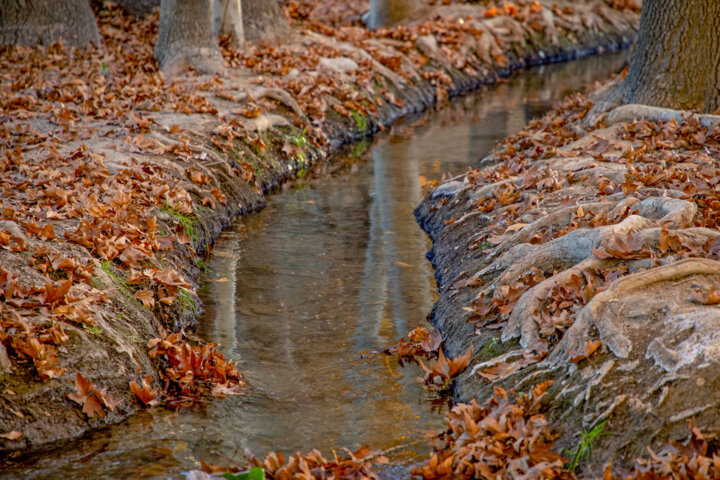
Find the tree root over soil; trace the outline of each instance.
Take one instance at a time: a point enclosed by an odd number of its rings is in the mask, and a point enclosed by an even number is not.
[[[480,165],[486,165],[438,187],[417,209],[418,220],[433,239],[432,257],[441,294],[432,316],[444,337],[443,350],[453,358],[473,346],[475,358],[455,382],[456,401],[491,398],[493,386],[522,391],[545,380],[553,380],[542,409],[559,435],[558,447],[572,448],[578,435],[607,421],[608,435],[597,438],[586,472],[597,477],[610,457],[626,468],[649,447],[687,436],[686,421],[693,416],[699,429],[711,436],[720,434],[716,396],[720,383],[720,233],[717,228],[720,197],[715,187],[720,147],[720,128],[714,119],[634,106],[610,114],[593,122],[585,118],[594,108],[589,99],[578,96],[567,100],[561,108],[501,143]]]

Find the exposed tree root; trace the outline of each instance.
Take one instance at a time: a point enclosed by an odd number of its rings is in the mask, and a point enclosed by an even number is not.
[[[523,294],[516,304],[505,328],[502,333],[502,340],[506,341],[521,336],[521,346],[527,348],[537,343],[540,339],[539,331],[536,319],[538,315],[554,288],[570,281],[572,276],[581,276],[586,272],[609,267],[619,263],[614,260],[601,260],[594,257],[590,257],[571,267],[539,283]]]
[[[535,246],[528,254],[515,263],[509,266],[495,282],[499,285],[511,284],[527,272],[534,268],[544,272],[551,272],[568,268],[581,262],[593,254],[592,249],[596,249],[614,236],[627,236],[629,232],[634,232],[656,226],[656,221],[636,215],[631,215],[618,224],[589,229],[576,230],[542,245]]]
[[[708,399],[717,387],[720,358],[720,224],[717,164],[720,153],[720,116],[688,117],[682,112],[626,105],[612,112],[605,125],[591,102],[568,102],[563,113],[548,116],[505,142],[481,162],[482,167],[453,180],[425,201],[433,206],[436,273],[444,285],[445,278],[466,278],[451,292],[443,291],[436,310],[449,354],[462,353],[471,342],[479,354],[472,370],[463,373],[458,382],[458,399],[485,398],[493,387],[524,389],[538,381],[555,380],[548,406],[565,446],[574,445],[579,424],[587,432],[608,419],[616,438],[602,440],[595,467],[620,452],[625,462],[644,451],[651,441],[677,438],[683,423],[692,416],[707,431],[717,436],[720,424]],[[449,319],[461,308],[471,312],[474,329],[467,328],[462,315],[458,329]],[[469,246],[465,252],[453,250],[459,244]]]
[[[690,258],[667,265],[640,272],[618,279],[606,290],[596,295],[593,299],[580,313],[575,322],[565,334],[561,342],[553,352],[552,357],[555,362],[564,361],[568,352],[581,350],[587,338],[588,331],[592,326],[596,327],[604,344],[618,357],[627,358],[632,349],[632,342],[623,332],[623,326],[618,320],[618,313],[612,308],[612,304],[618,301],[621,296],[626,295],[630,292],[664,282],[670,282],[694,275],[720,275],[720,262],[713,260],[701,258]]]
[[[608,113],[606,121],[607,125],[613,125],[642,119],[654,122],[666,122],[672,120],[682,122],[686,117],[695,116],[701,125],[706,128],[712,128],[720,123],[720,115],[702,114],[698,115],[691,112],[651,106],[634,104],[627,104],[615,108]]]

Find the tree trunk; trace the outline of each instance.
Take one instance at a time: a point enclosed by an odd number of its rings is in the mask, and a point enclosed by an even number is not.
[[[241,0],[213,0],[213,20],[214,30],[216,35],[229,35],[231,40],[231,46],[238,48],[244,41],[244,32],[242,16],[242,4]]]
[[[720,0],[643,0],[637,47],[633,56],[629,73],[622,86],[622,99],[624,103],[637,103],[677,109],[697,109],[708,112],[717,110],[720,105]]]
[[[277,0],[242,0],[243,23],[245,40],[255,42],[276,39],[281,36],[289,33],[289,28],[284,15],[278,4]]]
[[[224,69],[224,64],[217,41],[212,28],[212,13],[210,0],[161,0],[161,7],[158,39],[155,49],[155,57],[159,64],[160,68],[166,75],[173,76],[183,72],[189,65],[203,73],[215,73]]]
[[[1,0],[0,5],[0,44],[48,45],[61,39],[66,46],[80,47],[92,43],[100,44],[99,31],[88,0]]]
[[[370,0],[370,6],[369,19],[367,23],[369,29],[373,29],[392,26],[406,19],[412,18],[419,13],[420,7],[418,0]]]

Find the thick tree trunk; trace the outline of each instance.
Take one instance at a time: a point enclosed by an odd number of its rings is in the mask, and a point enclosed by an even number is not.
[[[285,17],[279,6],[277,0],[242,0],[242,14],[245,39],[253,42],[276,39],[289,33],[289,27]]]
[[[720,105],[720,0],[643,0],[637,47],[633,56],[629,73],[622,86],[622,99],[624,103],[637,103],[679,109],[697,109],[708,112],[717,110]]]
[[[242,4],[241,0],[213,0],[213,22],[214,30],[216,35],[229,35],[231,39],[231,45],[238,48],[245,40],[242,16]]]
[[[0,44],[47,45],[62,39],[64,45],[77,47],[86,45],[90,43],[100,44],[99,31],[88,0],[1,0],[0,5]]]
[[[182,72],[188,65],[204,73],[214,73],[222,70],[224,66],[222,58],[212,26],[211,0],[162,0],[159,25],[159,34],[157,43],[155,47],[155,58],[159,61],[160,69],[167,75],[172,76]]]
[[[369,19],[367,23],[369,29],[373,29],[383,27],[390,27],[406,19],[412,18],[417,15],[420,10],[420,6],[418,0],[370,0],[370,6]]]

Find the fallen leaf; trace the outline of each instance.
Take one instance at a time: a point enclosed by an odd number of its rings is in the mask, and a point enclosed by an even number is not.
[[[0,434],[0,438],[4,438],[10,440],[16,440],[24,435],[22,434],[24,433],[17,431],[12,431]]]
[[[154,293],[150,290],[146,289],[141,289],[143,290],[139,290],[133,294],[133,297],[141,301],[144,306],[149,309],[153,308],[155,304],[155,297]]]
[[[152,377],[153,376],[149,375],[142,379],[140,384],[135,380],[128,383],[131,391],[144,405],[151,405],[158,395],[158,389],[151,389]]]

